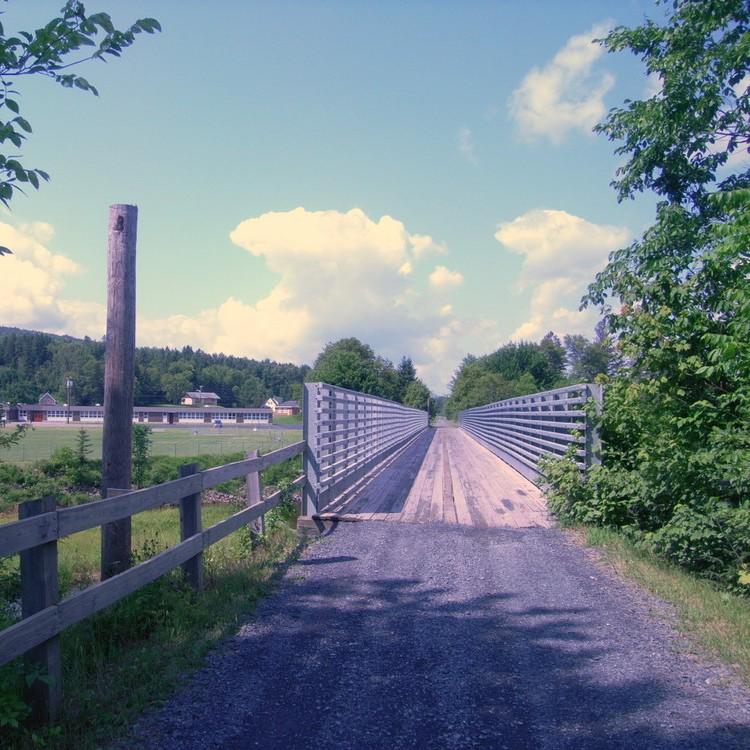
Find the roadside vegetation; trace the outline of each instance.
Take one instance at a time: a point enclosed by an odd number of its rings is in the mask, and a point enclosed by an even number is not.
[[[642,59],[648,73],[660,81],[660,90],[647,100],[630,102],[612,111],[597,130],[619,144],[615,152],[624,159],[613,184],[621,200],[649,191],[658,199],[655,222],[637,241],[615,253],[589,289],[583,304],[599,307],[625,362],[612,378],[607,378],[601,423],[602,463],[581,477],[568,460],[544,462],[551,508],[565,521],[617,529],[640,550],[649,551],[724,590],[750,597],[750,253],[750,169],[746,158],[750,140],[750,47],[750,8],[742,1],[677,1],[663,26],[650,23],[636,29],[615,28],[603,42],[610,52],[628,50]]]
[[[54,727],[31,729],[25,724],[30,710],[23,698],[25,681],[45,678],[28,670],[20,659],[0,669],[0,743],[5,748],[60,747],[93,748],[117,736],[139,712],[167,694],[185,672],[199,665],[207,650],[236,629],[238,623],[250,613],[283,564],[298,547],[294,528],[298,505],[289,483],[301,472],[299,456],[262,472],[265,490],[282,489],[284,501],[266,515],[266,534],[260,538],[244,528],[204,552],[205,590],[197,594],[183,580],[181,570],[175,571],[95,616],[63,632],[61,641],[64,672],[64,719]],[[3,489],[0,523],[15,520],[17,503],[52,493],[61,506],[100,499],[101,461],[91,459],[91,440],[84,429],[77,432],[75,447],[59,448],[51,459],[27,468],[0,462],[0,485]],[[99,581],[100,560],[100,529],[89,529],[59,542],[59,582],[62,596]],[[146,486],[178,478],[181,463],[196,461],[201,469],[244,458],[244,454],[184,457],[150,456],[150,429],[136,424],[133,445],[133,473],[135,486]],[[133,560],[146,559],[179,542],[179,509],[175,506],[167,506],[133,516]],[[204,494],[203,523],[208,527],[244,507],[244,482],[234,479]],[[19,557],[0,559],[0,630],[16,622],[20,616]]]

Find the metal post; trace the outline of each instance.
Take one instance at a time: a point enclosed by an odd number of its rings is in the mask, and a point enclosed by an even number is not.
[[[601,439],[598,421],[601,416],[603,407],[603,386],[600,384],[588,384],[587,389],[589,398],[594,402],[596,424],[591,424],[587,414],[586,423],[586,454],[585,459],[586,469],[601,462]]]
[[[69,376],[66,378],[67,400],[67,404],[66,421],[69,425],[71,414],[71,393],[73,385],[73,381]]]

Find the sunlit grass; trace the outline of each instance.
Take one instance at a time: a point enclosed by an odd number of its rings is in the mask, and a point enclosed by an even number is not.
[[[205,455],[219,455],[256,450],[266,453],[302,439],[299,430],[244,427],[226,427],[219,429],[205,427],[170,429],[157,426],[153,428],[152,455],[184,456]],[[50,458],[55,449],[62,447],[74,447],[78,429],[84,429],[90,436],[93,451],[90,458],[101,459],[102,430],[101,426],[81,424],[75,427],[59,426],[34,426],[17,445],[3,451],[1,460],[16,463],[30,463],[37,460]]]

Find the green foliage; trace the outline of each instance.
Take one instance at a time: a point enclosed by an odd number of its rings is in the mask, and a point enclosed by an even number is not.
[[[493,353],[479,358],[468,354],[452,379],[450,395],[445,404],[445,413],[448,418],[455,419],[461,410],[516,396],[524,395],[551,388],[559,384],[562,380],[565,360],[565,352],[558,338],[550,332],[538,343],[526,342],[506,344]]]
[[[433,404],[431,402],[431,396],[429,388],[419,380],[414,380],[407,385],[403,397],[403,401],[404,405],[426,411],[430,410],[430,417],[434,414]]]
[[[25,425],[17,425],[11,432],[0,432],[0,449],[10,448],[12,446],[17,445],[26,434],[27,426]]]
[[[322,382],[404,403],[408,391],[412,400],[417,399],[422,405],[417,408],[426,409],[429,390],[425,384],[417,378],[412,359],[403,357],[397,370],[389,360],[376,355],[371,347],[355,338],[346,338],[335,342],[328,343],[316,359],[314,366],[305,378],[307,382]]]
[[[747,504],[750,493],[750,177],[750,171],[728,158],[737,149],[747,150],[750,139],[750,100],[745,76],[750,62],[750,10],[743,0],[675,0],[663,25],[648,21],[636,29],[616,28],[604,41],[610,51],[629,49],[643,59],[647,72],[659,76],[663,89],[648,100],[627,102],[613,111],[597,130],[620,142],[616,152],[627,159],[613,182],[620,200],[649,189],[659,197],[654,224],[638,240],[613,254],[588,291],[583,303],[600,307],[628,365],[606,388],[602,419],[603,465],[584,478],[574,478],[570,467],[545,464],[555,509],[563,518],[625,528],[632,537],[664,557],[727,588],[746,592],[750,541]]]
[[[145,487],[149,464],[149,460],[153,441],[152,436],[153,432],[150,426],[143,424],[134,424],[132,430],[132,476],[133,482],[137,488]]]
[[[566,363],[569,379],[575,383],[591,383],[600,375],[614,375],[622,365],[622,361],[613,338],[606,330],[606,321],[602,320],[596,327],[594,340],[590,341],[582,335],[567,335],[563,338],[566,355]]]
[[[276,395],[288,400],[300,388],[309,367],[272,362],[268,360],[259,361],[220,354],[216,355],[185,347],[181,350],[162,348],[140,348],[136,349],[134,402],[139,405],[177,403],[185,391],[198,389],[198,385],[219,395],[223,406],[253,407],[262,405],[269,396]],[[88,339],[82,340],[48,334],[0,328],[0,392],[3,398],[15,403],[35,403],[41,393],[48,392],[64,401],[65,376],[70,375],[75,382],[76,402],[82,405],[103,403],[104,344]]]
[[[703,577],[714,581],[738,593],[750,594],[750,586],[742,581],[742,573],[750,570],[750,504],[746,503],[739,507],[732,507],[724,503],[713,503],[697,509],[684,505],[677,506],[669,522],[647,537],[647,541],[655,551],[665,558]]]
[[[126,30],[117,30],[107,13],[87,14],[83,3],[78,0],[67,0],[59,15],[34,32],[21,31],[9,36],[0,23],[0,112],[6,109],[6,119],[0,121],[0,144],[10,142],[15,149],[19,149],[32,130],[30,123],[20,114],[19,91],[11,87],[11,81],[22,76],[46,76],[67,89],[74,87],[98,95],[96,88],[80,75],[67,72],[70,67],[92,60],[104,61],[109,57],[119,57],[125,49],[134,43],[136,35],[142,32],[152,34],[160,30],[159,22],[150,18],[139,19]],[[0,154],[0,201],[7,207],[16,190],[22,192],[21,183],[39,189],[40,179],[48,181],[50,176],[41,169],[26,169],[15,156]],[[10,252],[7,248],[0,248],[0,255]],[[85,47],[88,53],[81,53]]]

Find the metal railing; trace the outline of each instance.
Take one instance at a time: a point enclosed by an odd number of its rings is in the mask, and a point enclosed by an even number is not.
[[[429,425],[427,412],[374,396],[323,383],[307,383],[305,387],[304,412],[304,436],[307,447],[305,455],[305,471],[306,477],[304,515],[311,516],[322,511],[385,458],[422,432]]]
[[[534,482],[540,478],[538,459],[544,455],[562,456],[571,445],[575,445],[575,458],[580,468],[585,469],[598,461],[598,434],[585,409],[590,398],[598,410],[602,399],[602,386],[593,384],[580,384],[505,400],[465,410],[459,413],[459,426],[476,440]]]

